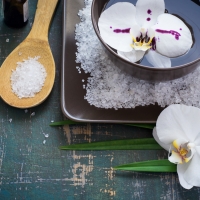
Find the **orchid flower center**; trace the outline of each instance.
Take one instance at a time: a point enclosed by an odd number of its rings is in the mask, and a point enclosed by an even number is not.
[[[188,151],[186,149],[182,148],[180,148],[179,152],[181,156],[181,157],[185,157],[187,155]]]
[[[132,48],[136,49],[134,50],[139,50],[146,51],[151,48],[154,50],[155,50],[155,38],[153,33],[153,35],[148,33],[148,30],[146,30],[143,28],[141,28],[139,34],[136,35],[138,36],[133,35],[133,31],[131,32],[130,30],[130,32],[132,39],[133,42],[134,43],[130,44]]]
[[[175,149],[176,150],[172,150],[172,153],[170,157],[169,156],[169,160],[173,162],[178,164],[182,164],[184,162],[186,163],[190,161],[190,160],[193,156],[194,152],[192,150],[193,147],[195,146],[194,143],[187,143],[181,144],[180,145],[179,140],[174,140],[172,144]]]

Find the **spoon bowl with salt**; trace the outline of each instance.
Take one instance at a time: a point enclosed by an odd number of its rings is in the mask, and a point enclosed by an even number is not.
[[[58,0],[38,0],[37,8],[33,25],[31,30],[29,34],[24,41],[15,48],[5,60],[2,65],[0,69],[0,97],[8,104],[14,107],[21,108],[28,108],[36,106],[43,102],[47,98],[51,91],[54,83],[55,75],[55,64],[49,44],[48,39],[48,32],[50,23],[55,9],[57,4]],[[22,63],[31,60],[36,60],[38,59],[37,63],[44,67],[45,71],[46,77],[40,91],[29,97],[20,97],[14,93],[11,84],[11,78],[13,71],[16,71],[17,65],[20,65],[19,62]],[[32,69],[31,73],[36,76],[39,74],[33,72],[37,69],[34,69],[35,64],[29,61],[29,65],[32,65]],[[26,72],[21,75],[26,76]],[[21,84],[26,83],[26,82],[21,81]],[[35,85],[30,86],[34,89]]]

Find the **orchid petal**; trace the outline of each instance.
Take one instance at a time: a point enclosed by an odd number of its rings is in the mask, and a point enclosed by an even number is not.
[[[153,132],[153,136],[157,143],[163,148],[167,151],[171,150],[170,149],[170,145],[163,143],[160,141],[157,135],[156,127],[154,127]]]
[[[159,15],[164,13],[165,7],[164,0],[153,0],[149,1],[145,0],[138,0],[136,4],[136,18],[137,22],[140,26],[145,28],[146,29],[149,27],[153,26],[156,22],[157,18]]]
[[[200,146],[196,146],[195,149],[196,151],[199,155],[200,157]]]
[[[152,39],[155,35],[155,30],[151,28],[148,28],[148,29],[147,33],[150,38]]]
[[[153,50],[149,50],[149,51],[146,55],[146,57],[147,61],[155,67],[158,68],[170,68],[171,66],[171,62],[170,58],[164,56],[160,54]]]
[[[173,144],[173,145],[177,150],[181,148],[180,147],[184,144],[188,142],[188,141],[182,138],[180,139],[181,138],[174,140],[172,144]]]
[[[131,25],[130,33],[133,41],[136,42],[136,38],[138,37],[139,38],[141,34],[140,29],[140,27],[136,24],[132,26]]]
[[[199,168],[200,164],[200,155],[197,153],[195,153],[193,157],[189,163],[188,162],[188,166],[183,175],[183,177],[188,184],[195,186],[200,187],[200,172]]]
[[[186,189],[190,189],[194,186],[190,184],[184,179],[184,174],[187,169],[189,165],[188,163],[183,163],[185,164],[181,164],[177,165],[177,171],[180,183],[182,186],[183,187]]]
[[[180,154],[174,151],[172,151],[171,154],[171,156],[169,156],[168,160],[173,163],[178,164],[182,164],[182,162],[183,162],[181,157]]]
[[[117,3],[113,5],[104,11],[101,15],[98,22],[98,25],[102,39],[110,46],[115,49],[126,52],[132,51],[132,47],[129,45],[132,43],[132,39],[129,32],[131,27],[136,24],[135,19],[135,14],[136,10],[134,5],[130,3],[126,2],[120,2],[122,3]]]
[[[145,54],[145,50],[146,51],[152,47],[150,46],[144,45],[140,46],[139,44],[139,46],[135,45],[130,45],[137,51],[143,51]]]
[[[190,154],[190,156],[185,158],[184,160],[186,163],[190,161],[196,152],[196,151],[193,147],[190,151],[191,156]]]
[[[145,51],[140,51],[140,50],[138,51],[137,49],[137,51],[133,49],[133,50],[129,52],[125,52],[117,51],[118,55],[127,60],[134,63],[135,62],[136,62],[142,59],[145,53]]]
[[[200,146],[200,131],[199,133],[195,139],[195,144],[196,146]]]
[[[155,31],[156,43],[156,50],[163,55],[167,56],[168,57],[176,57],[185,54],[191,47],[193,43],[191,33],[189,29],[183,21],[176,17],[170,14],[163,14],[158,17],[157,25],[156,23],[156,25],[152,27]]]
[[[175,104],[171,105],[162,111],[157,120],[156,127],[158,137],[160,141],[167,144],[171,144],[174,140],[178,139],[182,139],[188,142],[194,143],[194,142],[198,135],[200,130],[200,126],[199,122],[200,116],[200,109],[190,106]]]

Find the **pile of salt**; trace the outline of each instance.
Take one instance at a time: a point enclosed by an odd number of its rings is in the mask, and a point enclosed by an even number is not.
[[[28,60],[24,60],[23,62],[18,62],[17,65],[16,70],[13,70],[11,76],[10,81],[11,79],[11,85],[13,93],[17,95],[20,98],[27,98],[34,97],[36,93],[40,92],[43,86],[47,75],[46,71],[44,67],[38,60],[40,57],[38,56],[34,58],[28,58]]]

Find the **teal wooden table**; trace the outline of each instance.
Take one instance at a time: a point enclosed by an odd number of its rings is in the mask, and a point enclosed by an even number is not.
[[[61,151],[57,148],[61,145],[95,141],[99,141],[128,138],[139,138],[152,137],[152,131],[145,129],[115,124],[84,124],[56,127],[53,128],[48,125],[53,121],[59,121],[65,119],[62,113],[60,103],[60,78],[62,39],[62,12],[63,2],[60,0],[49,33],[49,42],[55,59],[56,67],[56,75],[55,84],[52,93],[44,103],[37,107],[26,110],[17,109],[9,106],[0,99],[0,200],[20,200],[24,199],[49,200],[58,199],[77,200],[99,200],[104,199],[131,200],[129,199],[150,200],[160,199],[163,200],[200,200],[200,189],[195,187],[190,190],[183,189],[180,185],[176,173],[145,173],[119,172],[113,171],[112,167],[117,165],[131,162],[155,159],[167,158],[167,152],[163,150],[146,151]],[[29,1],[30,18],[29,22],[24,28],[18,29],[12,29],[6,26],[3,22],[3,15],[1,10],[0,31],[0,65],[6,57],[27,35],[30,30],[33,21],[37,0]],[[45,133],[50,136],[45,138]]]

